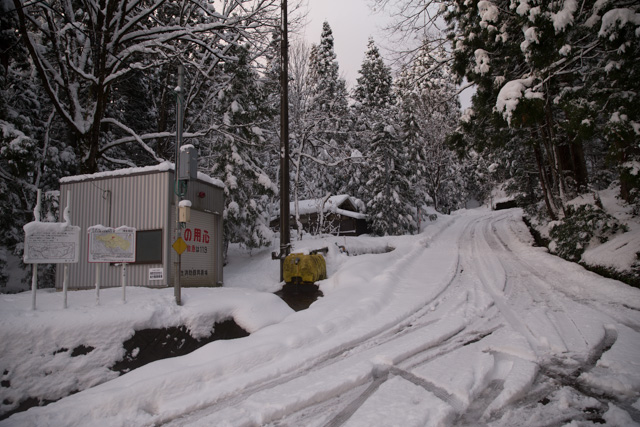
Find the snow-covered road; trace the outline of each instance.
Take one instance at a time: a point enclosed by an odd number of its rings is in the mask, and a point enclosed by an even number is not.
[[[609,404],[621,407],[638,421],[638,410],[632,407],[638,390],[638,356],[621,372],[608,372],[607,359],[615,360],[616,347],[636,346],[640,324],[636,295],[633,307],[625,299],[611,298],[611,291],[598,292],[592,287],[606,281],[531,246],[529,232],[514,212],[462,216],[436,235],[420,240],[411,251],[374,276],[370,281],[394,282],[388,306],[381,308],[379,319],[395,318],[397,322],[376,325],[376,320],[368,319],[370,330],[336,348],[287,375],[242,392],[175,422],[171,425],[295,425],[360,426],[383,425],[479,425],[479,421],[501,425],[552,425],[572,420],[601,419],[606,412],[610,418],[617,411]],[[424,298],[418,307],[403,298]],[[623,330],[627,343],[618,342],[619,330]],[[626,374],[634,374],[635,379],[627,382]],[[402,311],[405,304],[413,310]],[[398,318],[389,312],[402,313]]]
[[[390,238],[384,242],[396,248],[393,252],[346,257],[330,256],[333,273],[321,286],[325,296],[306,309],[240,340],[213,343],[185,357],[156,362],[114,380],[42,408],[35,408],[4,421],[1,425],[81,425],[90,419],[97,425],[236,426],[386,426],[465,425],[528,426],[603,423],[610,425],[635,425],[640,422],[640,291],[594,274],[533,247],[519,210],[492,212],[483,210],[462,212],[439,221],[420,235]]]

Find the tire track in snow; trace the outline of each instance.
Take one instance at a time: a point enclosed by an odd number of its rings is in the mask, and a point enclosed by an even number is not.
[[[536,374],[539,365],[510,354],[494,352],[496,373],[489,373],[465,403],[452,391],[412,372],[415,367],[426,365],[469,345],[477,343],[506,327],[527,338],[524,347],[540,344],[534,333],[522,323],[514,309],[509,307],[514,289],[520,285],[514,273],[519,257],[500,237],[506,220],[512,232],[513,213],[494,213],[468,217],[454,229],[421,241],[420,245],[397,260],[382,273],[399,282],[414,275],[428,246],[433,248],[455,231],[457,248],[455,268],[449,280],[425,299],[425,306],[409,312],[395,324],[349,341],[295,369],[283,372],[283,376],[264,381],[245,390],[217,400],[214,404],[193,414],[203,418],[199,425],[232,419],[239,425],[269,425],[273,426],[322,425],[337,427],[349,421],[389,378],[398,376],[425,389],[450,406],[458,415],[456,424],[476,425],[496,418],[502,409],[530,394],[533,382],[544,375]],[[542,303],[553,298],[554,292],[537,294],[533,293],[516,308],[536,306],[535,299]],[[586,367],[595,364],[607,347],[606,343],[592,352]],[[458,323],[437,337],[429,332],[455,319]],[[322,392],[303,394],[317,384],[323,384]],[[298,385],[300,393],[294,397],[283,397],[287,393],[292,394]],[[235,418],[224,418],[234,411],[243,412]],[[508,363],[519,364],[520,368],[503,368]],[[525,382],[517,375],[524,372],[526,376]],[[371,355],[388,355],[378,360]],[[227,408],[226,415],[217,415]],[[334,380],[327,375],[341,377]],[[509,258],[504,263],[501,256]],[[186,418],[187,425],[192,418]]]
[[[567,336],[579,336],[584,350],[589,352],[585,360],[572,357],[566,369],[561,369],[566,362],[564,358],[552,357],[538,360],[540,376],[550,378],[563,386],[571,387],[579,393],[597,400],[606,408],[612,400],[630,414],[635,421],[640,421],[640,413],[627,402],[621,401],[614,396],[607,394],[582,380],[580,376],[594,368],[605,352],[613,346],[617,339],[617,332],[614,327],[605,325],[603,338],[596,343],[586,337],[580,325],[571,314],[568,304],[586,307],[602,312],[597,306],[582,298],[577,298],[560,290],[548,282],[549,272],[544,276],[510,248],[500,233],[509,233],[524,243],[519,235],[521,231],[514,227],[514,219],[503,216],[494,218],[489,232],[484,233],[490,248],[503,255],[500,259],[507,276],[505,295],[512,299],[516,287],[527,292],[535,304],[549,307],[551,311],[546,311],[545,315],[556,331],[559,338],[563,340],[566,350],[576,351],[576,341],[572,340],[571,345],[567,345]],[[561,272],[553,271],[557,282],[565,280]],[[497,227],[496,224],[506,220],[508,227]],[[566,329],[569,324],[571,330]],[[538,400],[541,392],[538,391]],[[469,425],[474,425],[472,421]]]
[[[355,399],[325,424],[324,427],[338,427],[343,425],[364,403],[368,398],[376,392],[379,388],[389,377],[389,372],[387,369],[385,372],[379,375],[374,374],[373,382]]]
[[[568,387],[580,394],[596,400],[600,403],[599,414],[605,413],[611,402],[627,412],[634,422],[640,423],[640,411],[631,404],[637,399],[624,400],[592,385],[582,379],[582,375],[591,371],[603,356],[615,343],[618,337],[617,329],[610,325],[604,325],[605,332],[603,337],[588,355],[587,359],[578,364],[569,364],[565,369],[566,361],[558,359],[552,359],[540,364],[539,378],[535,381],[540,385],[551,380],[552,382],[538,389],[535,395],[529,396],[520,403],[523,407],[539,401],[558,389],[559,386]],[[589,421],[588,416],[584,415],[585,421]]]
[[[520,238],[513,231],[513,216],[505,216],[491,220],[491,227],[492,233],[486,233],[487,243],[496,253],[500,253],[500,260],[507,276],[507,298],[514,298],[514,293],[518,291],[525,291],[535,303],[532,307],[542,307],[542,314],[555,331],[556,338],[563,344],[565,352],[576,345],[575,340],[571,337],[579,337],[586,350],[589,346],[589,342],[575,320],[569,313],[561,295],[557,295],[544,278],[512,250],[500,235],[500,232],[510,232],[516,239]],[[506,227],[496,227],[497,222],[507,221]],[[539,337],[540,340],[549,346],[548,337]],[[566,341],[571,338],[572,344]],[[568,331],[566,325],[571,325]]]
[[[577,295],[569,291],[568,288],[580,288],[580,283],[573,275],[567,275],[565,271],[560,268],[555,268],[549,273],[562,278],[561,283],[576,285],[574,286],[553,286],[526,258],[518,257],[519,264],[523,267],[532,275],[536,276],[544,286],[554,293],[561,295],[568,300],[584,306],[588,306],[600,312],[604,312],[611,317],[614,321],[622,324],[639,333],[640,333],[640,321],[638,321],[637,313],[640,308],[630,306],[624,302],[619,303],[610,301],[608,305],[601,304],[599,301],[588,298],[588,295],[583,294]],[[520,237],[526,231],[521,227],[527,227],[522,220],[518,221],[512,216],[509,220],[509,230],[514,237],[525,246],[529,246],[529,243]],[[513,252],[499,235],[496,236],[509,252]],[[552,256],[562,263],[567,262],[554,255],[545,253],[545,255]],[[632,317],[626,316],[622,313],[628,310],[634,313]],[[585,274],[591,275],[595,275],[595,273],[585,271]]]
[[[413,374],[409,371],[418,366],[429,363],[458,349],[470,344],[481,340],[492,333],[501,326],[486,327],[491,323],[495,323],[497,313],[491,316],[487,316],[487,312],[495,306],[490,303],[482,313],[474,310],[474,317],[467,322],[464,330],[450,339],[442,342],[436,346],[422,351],[414,356],[403,361],[396,361],[395,365],[389,368],[390,373],[400,376],[413,383],[420,386],[451,406],[457,414],[465,414],[465,403],[461,402],[458,397],[432,383],[426,379]],[[491,380],[486,388],[481,392],[481,396],[473,409],[475,411],[481,408],[483,413],[502,392],[503,379]],[[466,225],[458,240],[458,247],[462,247],[468,243],[474,244],[483,234],[478,235],[477,230],[486,220],[485,216],[475,218]],[[357,398],[325,426],[337,427],[348,420],[347,414],[352,415],[367,400],[363,398],[364,394],[368,397],[372,394],[369,388],[363,394]],[[463,269],[460,267],[447,288],[447,297],[458,295],[470,282],[469,277],[463,277]],[[472,266],[477,257],[473,251],[469,254],[460,254],[458,263],[459,267],[466,262]],[[476,301],[466,298],[463,304],[475,306]],[[377,384],[376,389],[381,385]],[[480,328],[484,325],[485,329]]]
[[[465,403],[461,402],[459,398],[424,378],[414,375],[409,371],[414,367],[428,363],[467,345],[481,340],[495,331],[500,326],[485,327],[490,323],[494,322],[496,315],[486,316],[487,312],[493,307],[492,303],[486,307],[484,311],[479,313],[474,310],[474,317],[468,320],[464,329],[459,333],[431,348],[423,350],[415,355],[404,360],[397,360],[395,364],[389,367],[389,372],[415,384],[423,388],[451,406],[457,414],[462,414],[465,410]],[[336,427],[346,422],[366,400],[384,381],[376,380],[373,384],[324,426]],[[461,290],[465,288],[470,280],[466,277],[461,277],[463,272],[461,258],[465,258],[459,254],[458,266],[459,268],[447,287],[447,294],[444,298],[454,296],[459,296]],[[466,225],[457,242],[459,248],[463,246],[462,240],[472,241],[477,238],[475,231],[479,224],[485,221],[484,217],[475,218]],[[487,395],[497,397],[501,391],[499,385],[503,384],[503,379],[490,382],[491,390],[484,394],[483,398],[488,399]],[[475,301],[465,298],[464,305],[475,305]],[[491,404],[493,398],[481,404],[485,409]],[[460,289],[452,285],[457,284]],[[483,324],[485,329],[480,329]]]
[[[509,306],[508,301],[504,294],[507,283],[507,272],[502,264],[499,257],[492,251],[487,238],[488,233],[486,229],[491,223],[485,219],[480,230],[481,235],[473,239],[471,247],[471,257],[476,268],[478,278],[487,292],[493,300],[504,318],[511,328],[525,338],[536,357],[540,352],[541,343],[529,327],[520,320],[520,316],[515,313]],[[499,216],[504,217],[505,213]]]
[[[599,390],[596,390],[591,386],[581,381],[579,377],[583,374],[592,370],[603,355],[607,351],[614,345],[618,337],[617,331],[614,327],[605,325],[603,338],[596,345],[585,360],[577,366],[571,366],[568,373],[555,368],[555,366],[562,366],[562,361],[556,359],[551,361],[554,363],[545,363],[541,365],[541,373],[546,376],[553,379],[566,386],[570,386],[586,396],[593,397],[600,400],[605,393]],[[615,396],[606,396],[610,399],[615,399]]]
[[[515,238],[517,242],[528,248],[528,242],[532,239],[523,239],[522,234],[529,232],[523,221],[516,219],[515,213],[506,219],[509,227],[500,227],[495,236],[507,253],[507,258],[513,260],[510,271],[515,275],[525,277],[535,286],[523,286],[534,298],[539,297],[551,311],[547,314],[550,321],[554,323],[559,336],[565,340],[566,347],[571,348],[575,351],[576,339],[580,339],[584,345],[585,351],[590,351],[594,345],[592,337],[586,337],[585,330],[590,332],[591,325],[583,318],[578,320],[569,313],[574,312],[581,313],[585,310],[570,309],[570,306],[580,306],[598,313],[603,313],[610,317],[610,323],[619,323],[628,327],[636,332],[640,333],[640,323],[637,316],[629,317],[625,315],[625,308],[634,313],[635,310],[622,304],[611,303],[612,306],[604,305],[595,300],[591,300],[583,293],[579,297],[565,289],[571,287],[580,288],[580,284],[574,276],[558,268],[554,268],[543,275],[538,269],[531,265],[530,261],[510,249],[499,232]],[[544,255],[551,256],[562,264],[566,262],[552,255]],[[548,280],[550,276],[555,278],[553,283]],[[560,282],[566,286],[553,285]],[[569,328],[573,330],[575,334],[572,334]],[[518,268],[512,266],[516,263]],[[577,338],[572,340],[572,336]]]
[[[398,323],[376,330],[338,347],[332,351],[307,362],[303,365],[282,374],[276,378],[270,378],[236,393],[232,393],[213,402],[204,404],[186,413],[161,420],[160,423],[172,423],[179,426],[189,416],[206,417],[220,409],[240,405],[247,397],[274,389],[296,380],[312,371],[318,371],[343,359],[354,357],[371,348],[384,345],[406,335],[418,334],[437,320],[423,322],[419,320],[433,311],[429,305],[446,294],[451,284],[459,272],[459,253],[456,253],[451,276],[438,291],[427,300],[424,305],[408,315]],[[445,226],[438,230],[433,236],[424,238],[409,252],[395,261],[392,265],[384,269],[377,277],[387,281],[390,276],[396,276],[400,284],[403,277],[412,277],[407,271],[411,265],[421,265],[421,257],[430,246],[437,243],[442,236],[448,232],[456,233],[456,230],[451,230],[451,225],[456,221],[450,220]],[[416,352],[425,351],[425,346],[418,344]],[[361,383],[356,381],[347,388],[359,387]],[[323,401],[330,399],[335,396],[331,394],[324,396]],[[452,338],[448,336],[438,342],[439,344]],[[454,239],[457,243],[461,238],[462,232]],[[461,330],[453,330],[453,336],[457,335]],[[347,390],[342,388],[339,393],[343,393]],[[295,411],[304,409],[304,405]],[[308,404],[318,404],[315,401]]]
[[[459,265],[463,266],[467,262],[481,259],[493,250],[497,251],[489,261],[480,264],[478,271],[481,285],[493,298],[497,307],[509,326],[526,338],[537,358],[542,352],[543,345],[533,331],[521,322],[514,312],[508,307],[509,301],[508,294],[514,286],[523,286],[520,282],[512,283],[516,269],[513,263],[505,263],[500,256],[506,253],[517,263],[519,259],[497,233],[497,223],[511,218],[508,214],[503,214],[488,222],[478,219],[470,223],[465,230],[473,244],[470,256],[460,255]],[[508,404],[518,400],[531,389],[538,372],[538,364],[523,360],[517,363],[523,363],[531,369],[528,382],[523,384],[514,392],[512,388],[507,393],[504,388],[505,380],[514,381],[509,378],[510,373],[506,373],[506,377],[492,378],[472,400],[468,408],[453,395],[422,378],[417,377],[409,372],[413,367],[433,361],[458,349],[467,343],[461,344],[463,335],[471,335],[469,327],[451,339],[415,356],[411,364],[407,363],[410,359],[397,365],[405,368],[391,367],[390,371],[430,391],[443,401],[449,404],[459,415],[456,424],[476,425],[480,419],[485,421]],[[564,305],[554,303],[551,294],[544,292],[535,292],[525,287],[530,297],[529,306],[535,310],[540,305],[550,304],[557,312],[565,313]],[[608,332],[603,342],[598,344],[590,357],[589,362],[582,365],[583,370],[589,369],[612,343],[612,335]],[[563,321],[553,318],[547,318],[561,339],[565,335],[559,326]],[[348,406],[348,413],[353,414],[366,399],[361,396]],[[573,318],[567,315],[569,322],[587,346],[587,341]],[[461,280],[462,270],[452,280]],[[478,333],[476,340],[482,340],[486,335]],[[348,417],[337,418],[343,423]],[[515,360],[514,356],[508,355],[502,356]],[[487,335],[498,328],[496,325]],[[499,241],[498,247],[492,237]],[[511,223],[508,230],[513,230]],[[400,375],[403,371],[408,374]],[[369,390],[367,398],[371,395]],[[334,426],[340,424],[328,424]]]

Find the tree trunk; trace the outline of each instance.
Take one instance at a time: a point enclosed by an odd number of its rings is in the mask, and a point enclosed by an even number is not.
[[[555,205],[546,176],[544,169],[543,155],[537,142],[536,142],[535,132],[534,135],[534,139],[533,148],[538,170],[540,184],[543,192],[545,202],[550,218],[554,221],[558,219],[557,212],[557,208]]]
[[[589,181],[588,173],[584,151],[583,143],[579,141],[576,141],[572,143],[571,142],[570,146],[574,169],[574,178],[579,191],[586,191]]]

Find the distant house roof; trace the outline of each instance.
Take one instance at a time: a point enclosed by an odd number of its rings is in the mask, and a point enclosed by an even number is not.
[[[165,161],[153,166],[128,168],[102,172],[64,177],[60,179],[60,183],[70,183],[91,180],[123,176],[143,174],[145,173],[170,171],[174,170],[174,163],[167,161]],[[220,180],[209,176],[199,171],[197,176],[199,180],[206,182],[210,184],[221,188],[225,187],[224,183]]]
[[[338,195],[329,197],[323,207],[322,205],[323,199],[317,199],[303,200],[298,202],[299,212],[300,215],[305,215],[319,213],[322,207],[322,212],[326,213],[330,212],[357,219],[365,219],[366,215],[359,210],[363,210],[364,203],[358,199],[353,198],[348,195]],[[291,215],[295,215],[295,202],[290,202],[290,211]]]

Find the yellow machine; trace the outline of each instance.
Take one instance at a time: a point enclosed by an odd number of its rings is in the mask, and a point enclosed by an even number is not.
[[[326,267],[326,263],[324,257],[315,251],[310,254],[294,253],[287,256],[284,261],[283,268],[283,278],[285,283],[304,284],[311,284],[327,278]]]

